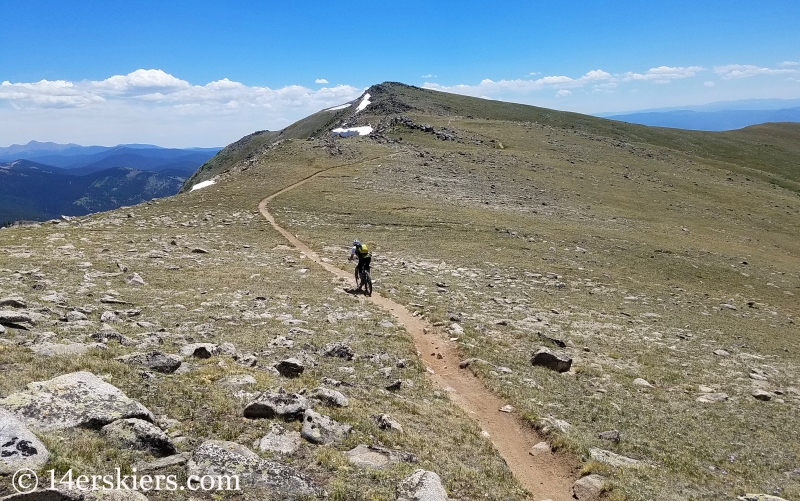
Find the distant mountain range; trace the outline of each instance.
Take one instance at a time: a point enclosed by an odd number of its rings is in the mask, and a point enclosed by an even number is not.
[[[32,141],[25,145],[15,145],[0,148],[0,226],[19,220],[44,220],[66,215],[72,216],[107,210],[177,193],[186,178],[217,153],[219,148],[170,149],[151,145],[128,144],[111,147],[48,143]]]
[[[643,125],[696,130],[721,131],[738,129],[753,125],[769,122],[800,122],[800,99],[785,100],[781,99],[764,99],[762,100],[751,100],[716,102],[704,105],[643,110],[625,113],[604,113],[596,115],[604,118]]]

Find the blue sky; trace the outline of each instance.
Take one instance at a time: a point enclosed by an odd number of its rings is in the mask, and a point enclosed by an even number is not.
[[[643,0],[637,1],[415,1],[392,2],[272,1],[35,1],[1,0],[0,11],[0,146],[34,140],[95,144],[145,142],[171,146],[223,146],[257,129],[279,129],[317,110],[352,100],[371,84],[389,80],[441,90],[586,113],[593,113],[700,104],[729,99],[800,98],[800,1]]]

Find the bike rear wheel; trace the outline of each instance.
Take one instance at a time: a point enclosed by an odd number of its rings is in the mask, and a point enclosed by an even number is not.
[[[372,283],[370,275],[368,271],[364,271],[362,281],[363,282],[365,294],[370,297],[372,293]]]

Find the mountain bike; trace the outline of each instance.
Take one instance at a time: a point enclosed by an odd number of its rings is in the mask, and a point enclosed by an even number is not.
[[[363,290],[364,294],[371,297],[372,291],[372,282],[371,278],[370,273],[367,269],[362,269],[359,274],[358,269],[356,271],[356,290]]]

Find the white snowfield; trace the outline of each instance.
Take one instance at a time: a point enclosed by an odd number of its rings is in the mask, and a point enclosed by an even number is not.
[[[368,93],[366,94],[365,94],[362,100],[359,104],[356,110],[356,114],[357,113],[361,111],[367,107],[371,103],[369,99],[371,97],[369,93]]]
[[[323,111],[335,111],[349,107],[353,103],[347,103],[327,109]]]
[[[359,135],[369,135],[374,129],[370,126],[360,126],[362,127],[344,128],[337,128],[332,130],[330,134],[334,137],[338,136],[341,137],[347,137]]]
[[[207,180],[193,185],[190,191],[193,191],[204,188],[211,185],[215,184],[215,180]]]

